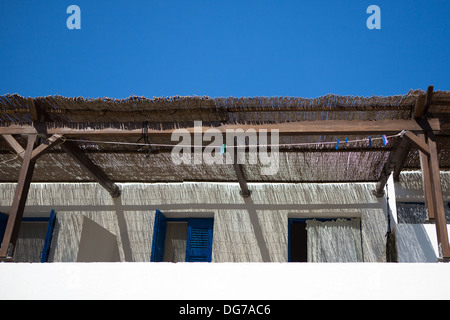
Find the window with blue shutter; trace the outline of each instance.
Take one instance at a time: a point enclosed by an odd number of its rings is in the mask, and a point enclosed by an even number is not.
[[[21,221],[27,223],[34,223],[28,226],[28,230],[36,230],[32,232],[37,235],[36,240],[41,239],[43,242],[42,251],[39,246],[35,247],[29,247],[26,243],[25,245],[26,247],[24,252],[17,252],[21,248],[16,247],[15,257],[20,256],[18,262],[47,262],[50,250],[54,229],[56,218],[56,212],[52,210],[49,217],[23,217]],[[4,234],[5,233],[8,221],[8,215],[4,214],[0,212],[0,244],[3,240]],[[46,230],[41,237],[39,230]],[[41,224],[47,224],[47,227],[43,226]],[[21,239],[20,233],[18,241]],[[37,245],[40,241],[36,241]],[[32,258],[33,255],[36,258]]]
[[[214,219],[189,219],[188,226],[187,241],[186,248],[186,262],[211,262],[212,250],[213,221]]]
[[[176,247],[171,245],[172,241],[176,242],[176,241],[180,242],[180,235],[176,235],[172,232],[166,232],[169,224],[182,222],[187,223],[187,233],[184,233],[186,250],[185,258],[184,262],[211,262],[212,258],[213,228],[214,220],[211,218],[173,218],[175,219],[167,218],[158,210],[155,215],[155,219],[151,257],[151,262],[158,262],[167,261],[176,262],[167,257],[180,256],[169,251]],[[179,228],[180,232],[181,232],[183,228]],[[169,249],[165,247],[169,245]]]

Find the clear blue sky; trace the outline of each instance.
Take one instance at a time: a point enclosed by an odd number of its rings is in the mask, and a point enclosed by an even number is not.
[[[131,95],[154,97],[179,95],[236,96],[288,96],[315,97],[331,93],[346,95],[387,95],[407,93],[409,89],[426,89],[431,83],[436,89],[450,90],[450,0],[389,0],[352,0],[308,1],[291,0],[218,1],[214,0],[157,0],[51,0],[0,0],[0,94],[13,93],[34,97],[48,95],[125,98]],[[370,30],[366,27],[367,7],[373,3],[381,8],[381,30]],[[81,30],[70,30],[66,28],[67,7],[74,4],[81,8]]]

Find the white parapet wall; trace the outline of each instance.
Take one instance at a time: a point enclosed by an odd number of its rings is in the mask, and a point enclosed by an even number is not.
[[[417,263],[412,264],[362,263],[333,264],[297,263],[167,263],[56,263],[34,264],[0,263],[0,299],[125,299],[200,300],[219,299],[223,300],[302,299],[450,299],[450,263],[427,264]]]
[[[398,258],[398,262],[435,262],[440,255],[438,248],[438,243],[435,223],[421,224],[409,224],[401,223],[396,226],[397,236]],[[412,171],[408,172],[401,172],[400,181],[395,183],[395,196],[397,202],[413,203],[418,202],[425,202],[425,200],[422,183],[422,176],[420,171]],[[450,201],[450,172],[441,172],[441,180],[443,192],[443,199],[446,210]],[[450,224],[447,223],[447,231],[450,235]]]

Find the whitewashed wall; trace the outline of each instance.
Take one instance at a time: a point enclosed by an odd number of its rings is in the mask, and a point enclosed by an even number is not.
[[[397,224],[397,243],[399,255],[399,262],[436,262],[436,259],[439,257],[438,244],[435,224]],[[420,171],[403,172],[400,177],[400,181],[395,184],[396,201],[400,202],[426,202],[423,191],[422,178]],[[443,199],[446,206],[450,199],[450,172],[441,172],[441,181],[443,192]],[[450,235],[450,225],[446,224],[449,235]]]
[[[0,267],[0,281],[3,289],[0,289],[0,300],[12,299],[126,299],[209,300],[213,299],[230,300],[260,300],[283,299],[287,300],[308,299],[396,299],[450,299],[450,264],[411,264],[355,263],[342,264],[260,263],[221,263],[217,264],[185,263],[102,263],[10,264],[2,263]],[[275,307],[272,314],[278,314]],[[207,301],[201,304],[207,306]]]

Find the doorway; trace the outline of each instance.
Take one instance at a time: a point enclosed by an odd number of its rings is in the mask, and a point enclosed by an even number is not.
[[[307,236],[306,221],[302,220],[290,219],[289,222],[289,247],[288,262],[308,262],[307,255]]]

